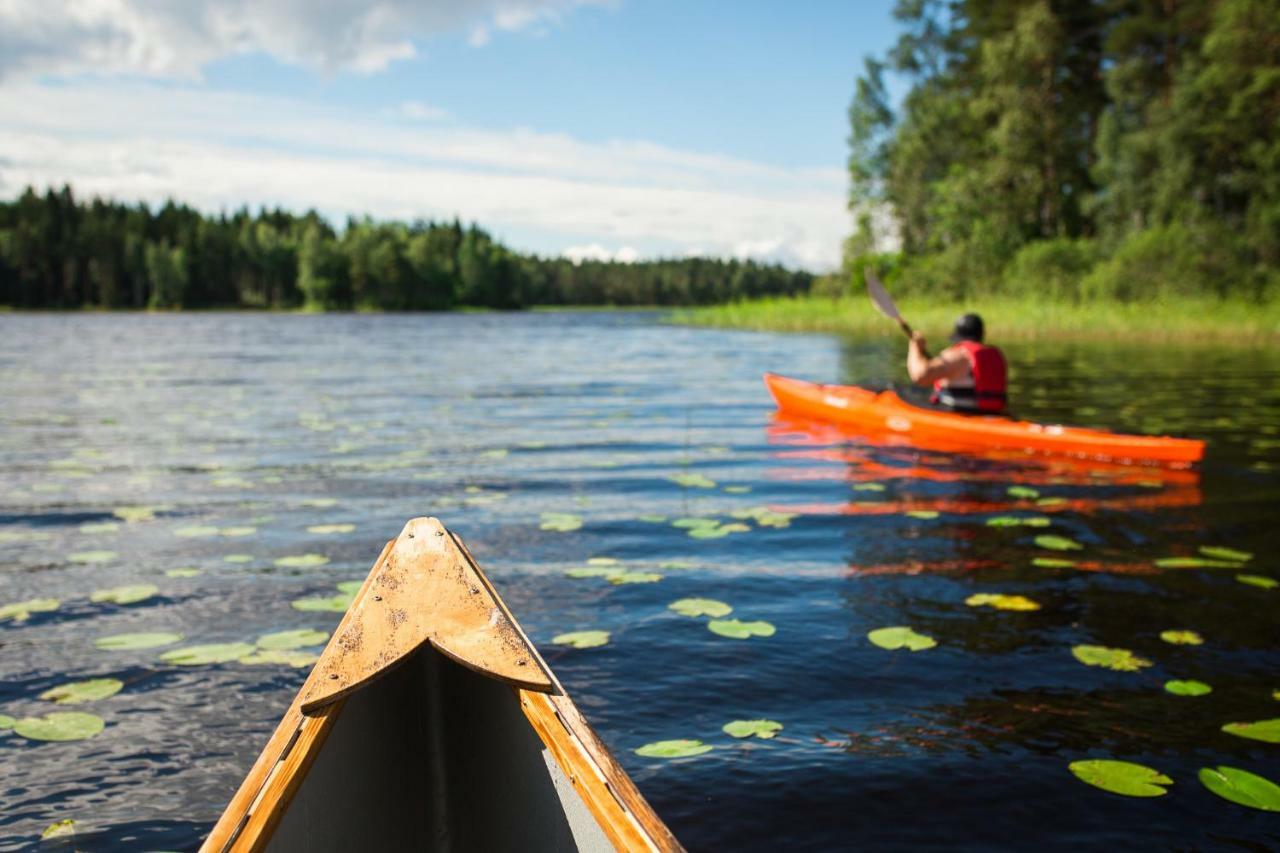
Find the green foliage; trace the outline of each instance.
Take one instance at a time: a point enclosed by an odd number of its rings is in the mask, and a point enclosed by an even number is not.
[[[1156,797],[1165,795],[1167,790],[1165,786],[1173,784],[1172,779],[1152,768],[1129,762],[1102,759],[1071,762],[1068,769],[1082,781],[1108,792],[1134,797]]]
[[[727,734],[736,738],[744,738],[755,737],[763,739],[771,739],[784,728],[782,724],[776,721],[763,719],[755,720],[735,720],[723,726],[722,730]]]
[[[712,750],[713,746],[694,739],[677,739],[654,742],[637,748],[634,753],[643,757],[664,758],[675,758],[690,757],[703,754]]]
[[[1092,645],[1078,645],[1072,648],[1072,654],[1079,662],[1089,666],[1094,666],[1124,672],[1135,672],[1152,665],[1151,661],[1138,656],[1128,649],[1116,648]]]
[[[1202,784],[1215,794],[1234,803],[1265,811],[1280,812],[1280,786],[1265,778],[1241,769],[1224,766],[1213,768],[1203,768],[1198,772],[1198,777]]]
[[[868,639],[875,645],[883,649],[889,650],[906,649],[913,652],[936,647],[937,643],[935,639],[929,636],[919,633],[908,627],[902,626],[874,629],[867,634]]]

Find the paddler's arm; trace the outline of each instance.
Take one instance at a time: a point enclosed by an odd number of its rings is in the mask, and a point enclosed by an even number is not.
[[[925,337],[918,331],[914,331],[909,344],[908,363],[908,372],[912,382],[918,385],[928,386],[939,380],[949,380],[962,378],[967,367],[964,355],[949,349],[934,358],[930,358],[927,351]]]

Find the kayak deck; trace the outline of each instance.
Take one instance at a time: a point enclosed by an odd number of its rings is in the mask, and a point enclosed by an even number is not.
[[[790,414],[822,420],[870,431],[897,434],[913,442],[934,443],[943,442],[957,447],[992,448],[1064,455],[1129,464],[1153,464],[1184,468],[1202,460],[1205,442],[1189,439],[1127,435],[1108,431],[1019,421],[1001,416],[964,414],[925,408],[911,404],[892,391],[876,392],[854,386],[825,385],[766,373],[763,379],[780,410]]]
[[[202,851],[297,850],[629,850],[678,851],[682,848],[577,710],[462,543],[433,518],[411,519],[395,542],[388,543],[322,655],[203,846]]]

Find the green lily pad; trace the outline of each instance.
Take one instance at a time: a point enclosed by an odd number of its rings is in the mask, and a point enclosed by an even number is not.
[[[1198,774],[1199,781],[1213,793],[1229,801],[1252,808],[1273,812],[1280,812],[1280,786],[1265,778],[1241,769],[1225,766],[1214,768],[1202,768]]]
[[[72,837],[76,834],[76,822],[72,819],[62,819],[51,824],[41,833],[41,841],[63,838]]]
[[[587,564],[591,566],[616,566],[620,565],[620,561],[618,559],[609,557],[592,557],[587,560]]]
[[[906,649],[913,652],[933,648],[937,646],[936,640],[929,636],[921,634],[906,626],[893,626],[872,630],[867,635],[868,640],[878,647],[888,650]]]
[[[583,519],[577,515],[565,513],[542,513],[539,527],[543,530],[557,532],[570,532],[578,530],[583,526]]]
[[[335,498],[314,498],[301,501],[301,506],[316,508],[330,508],[336,506],[338,502]]]
[[[715,481],[701,474],[683,473],[668,477],[669,480],[685,488],[703,488],[708,489],[713,488],[717,485]]]
[[[118,518],[128,523],[136,523],[155,519],[155,513],[161,509],[160,507],[146,506],[121,506],[113,509],[113,515]]]
[[[1239,563],[1191,556],[1189,557],[1172,557],[1160,558],[1154,561],[1155,565],[1160,568],[1182,569],[1189,568],[1239,568]]]
[[[969,606],[989,606],[1002,610],[1025,611],[1032,611],[1040,609],[1040,604],[1024,596],[999,594],[980,593],[969,596],[964,603]]]
[[[1254,555],[1251,553],[1241,551],[1227,547],[1215,546],[1201,546],[1198,550],[1207,557],[1220,560],[1235,562],[1246,562],[1252,559]]]
[[[1280,743],[1280,717],[1261,721],[1228,723],[1222,727],[1222,731],[1244,738],[1270,743]]]
[[[166,569],[165,576],[173,578],[189,578],[198,576],[201,573],[199,569],[191,567],[181,567],[167,570]]]
[[[280,558],[273,561],[276,566],[283,568],[309,568],[322,566],[329,563],[329,558],[320,554],[310,553],[299,555],[291,555]]]
[[[76,682],[72,682],[48,689],[40,694],[40,698],[62,704],[78,704],[106,698],[116,694],[125,686],[122,681],[112,678],[104,678]]]
[[[698,598],[684,598],[668,604],[668,609],[685,616],[694,617],[709,616],[715,618],[727,616],[733,609],[730,605],[717,600]]]
[[[1021,499],[1033,500],[1040,497],[1040,492],[1033,488],[1025,486],[1011,486],[1007,488],[1006,493],[1011,497]]]
[[[350,580],[336,584],[336,589],[345,594],[353,596],[357,594],[363,585],[364,580]]]
[[[664,561],[659,564],[658,568],[664,570],[686,570],[696,568],[696,564],[688,561],[674,560],[672,561]]]
[[[1241,574],[1236,576],[1236,580],[1242,583],[1260,588],[1269,590],[1280,586],[1280,582],[1272,578],[1266,576],[1247,574]]]
[[[295,649],[261,649],[238,659],[239,663],[250,665],[283,665],[298,668],[312,666],[318,661],[319,655],[314,652]]]
[[[1041,568],[1071,568],[1075,566],[1075,561],[1060,558],[1036,557],[1031,562],[1033,566]]]
[[[1101,667],[1117,671],[1133,672],[1152,665],[1150,661],[1135,655],[1131,650],[1093,645],[1078,645],[1072,648],[1072,655],[1080,662],[1086,665]]]
[[[278,650],[295,649],[322,644],[327,641],[329,636],[327,632],[311,629],[296,629],[266,634],[259,637],[256,641],[258,648],[268,650]]]
[[[874,482],[867,482],[865,483],[860,483],[853,486],[853,491],[868,492],[884,492],[886,488],[883,484]]]
[[[579,649],[596,647],[605,645],[610,640],[610,632],[598,630],[586,630],[582,631],[563,633],[553,637],[552,642],[559,645],[567,645]]]
[[[95,603],[113,603],[121,605],[133,604],[149,599],[159,591],[157,586],[150,584],[133,584],[95,591],[91,593],[90,600]]]
[[[763,739],[771,739],[775,737],[777,732],[783,730],[783,725],[775,721],[766,719],[758,719],[756,720],[735,720],[723,726],[722,730],[727,734],[735,738],[757,737]]]
[[[217,536],[219,531],[217,527],[205,525],[188,525],[174,530],[174,535],[186,538],[199,538]]]
[[[649,515],[642,515],[637,517],[637,521],[648,523],[655,523],[659,524],[667,522],[667,517],[662,515],[647,514]]]
[[[61,742],[82,740],[90,738],[102,731],[105,726],[103,719],[95,715],[82,712],[51,712],[40,717],[29,717],[16,720],[13,728],[16,735],[32,740]]]
[[[252,535],[257,532],[257,528],[253,526],[233,526],[219,529],[219,535],[226,537],[243,537]]]
[[[655,572],[624,571],[612,570],[617,573],[606,576],[610,583],[617,585],[645,583],[651,583],[659,581],[663,579],[663,575]]]
[[[1076,550],[1080,550],[1084,547],[1074,540],[1069,538],[1055,535],[1046,534],[1035,537],[1034,541],[1037,546],[1047,549],[1061,551]]]
[[[909,510],[904,514],[908,517],[921,520],[931,520],[939,517],[939,512],[934,510]]]
[[[319,596],[296,599],[291,602],[291,606],[295,609],[306,612],[330,612],[345,613],[350,607],[354,600],[354,593],[340,593],[330,596]]]
[[[635,753],[643,757],[664,758],[677,758],[690,757],[710,752],[715,747],[693,739],[677,739],[650,743],[636,749]]]
[[[246,564],[252,562],[254,559],[253,555],[249,554],[227,554],[222,557],[224,562],[234,564]]]
[[[0,714],[0,730],[8,730],[13,728],[16,722],[15,718],[8,715]]]
[[[84,564],[93,564],[114,561],[118,556],[117,552],[102,550],[78,552],[69,554],[67,558],[69,562]]]
[[[333,524],[329,524],[313,525],[306,528],[308,532],[314,534],[322,535],[343,534],[352,532],[356,529],[354,524],[348,523],[337,523]]]
[[[1204,642],[1202,637],[1197,632],[1188,630],[1165,630],[1160,633],[1160,638],[1167,643],[1181,645],[1200,645]]]
[[[81,524],[78,529],[80,533],[91,535],[114,533],[118,531],[119,525],[113,522],[100,522],[96,523],[91,523]]]
[[[1050,519],[1040,516],[1025,517],[1013,516],[996,516],[989,519],[985,522],[987,526],[998,527],[1013,527],[1022,526],[1039,528],[1048,527],[1051,523]]]
[[[163,662],[184,666],[190,666],[227,663],[251,654],[256,650],[252,644],[240,642],[199,645],[179,648],[164,653],[159,657]]]
[[[1164,689],[1171,694],[1181,696],[1197,696],[1206,695],[1212,692],[1212,686],[1196,680],[1169,680],[1164,685]]]
[[[1067,503],[1066,498],[1055,496],[1041,498],[1036,501],[1036,505],[1044,507],[1057,506]]]
[[[22,622],[27,620],[31,613],[42,612],[50,612],[56,610],[60,605],[60,601],[52,598],[41,598],[12,603],[0,606],[0,621],[11,619],[16,622]]]
[[[95,639],[94,644],[97,649],[108,651],[119,651],[155,648],[180,642],[183,638],[183,634],[163,632],[147,632],[145,633],[130,633],[106,636]]]
[[[764,637],[773,636],[776,632],[775,626],[765,621],[743,621],[735,619],[713,619],[706,624],[708,628],[712,633],[729,638],[738,639],[747,639],[753,636]]]
[[[731,485],[723,487],[723,491],[728,494],[745,494],[751,492],[751,487],[744,485]]]
[[[1129,762],[1113,760],[1086,760],[1073,762],[1069,766],[1070,771],[1081,780],[1105,791],[1131,797],[1159,797],[1168,793],[1166,786],[1173,784],[1171,779],[1153,768]]]
[[[702,527],[717,527],[720,523],[718,519],[710,517],[687,517],[677,519],[671,522],[671,526],[683,529],[694,529]]]

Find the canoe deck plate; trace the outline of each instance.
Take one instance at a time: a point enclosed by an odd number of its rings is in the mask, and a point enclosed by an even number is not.
[[[445,656],[484,675],[531,691],[558,694],[562,691],[542,659],[511,616],[465,548],[435,517],[411,519],[359,592],[342,624],[331,640],[303,689],[301,711],[309,715],[367,684],[409,656],[426,641]]]

